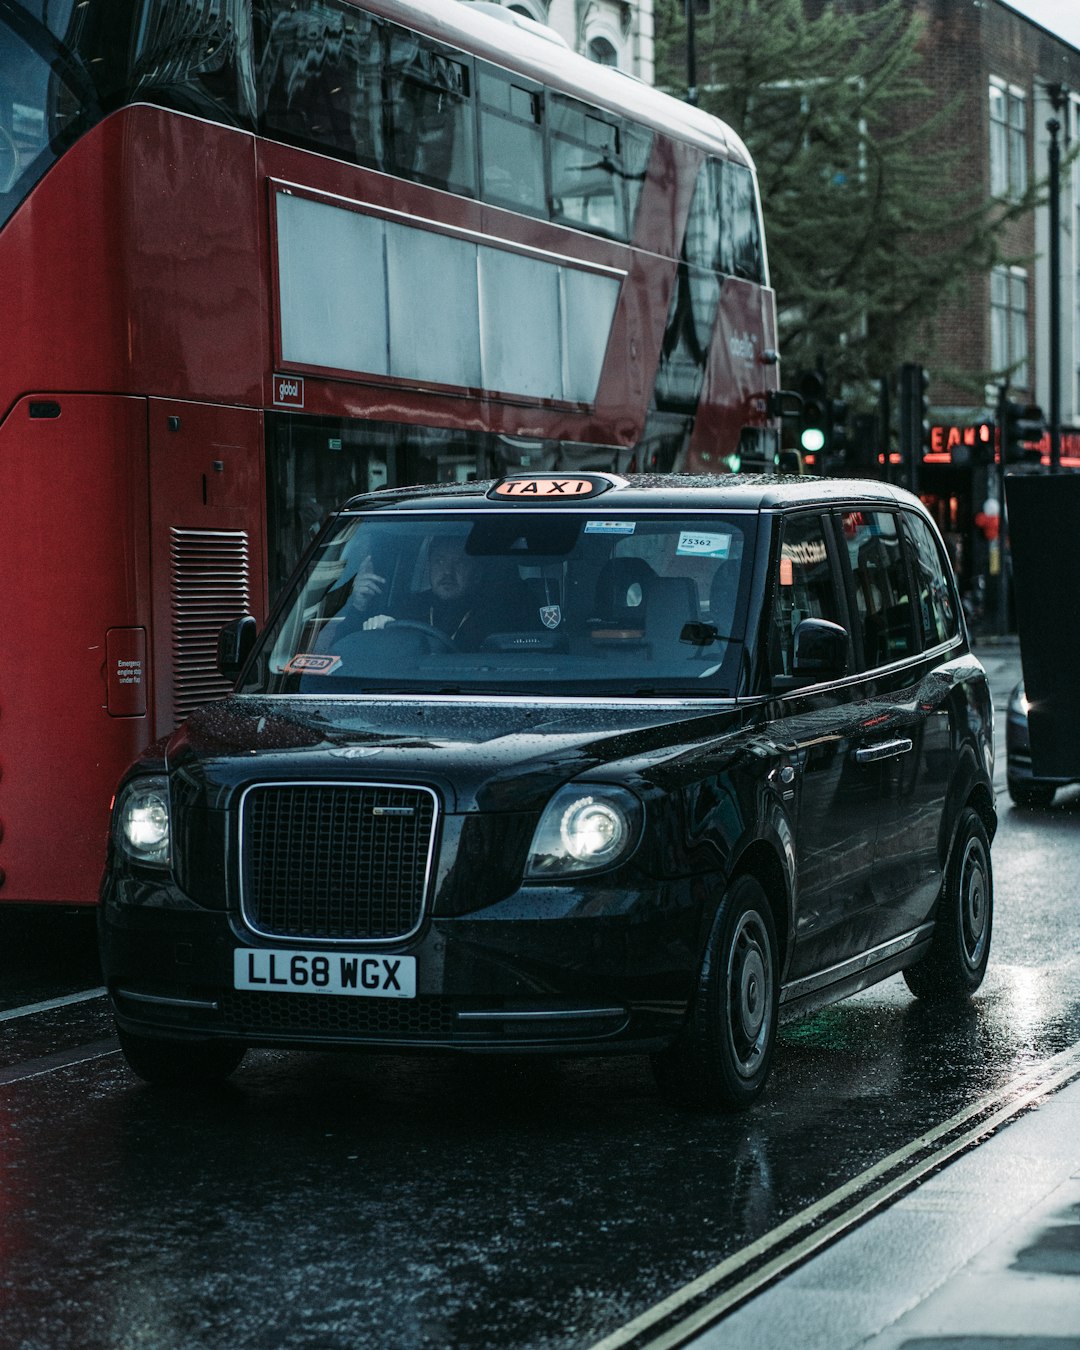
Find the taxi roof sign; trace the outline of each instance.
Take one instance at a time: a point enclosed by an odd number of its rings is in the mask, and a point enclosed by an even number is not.
[[[622,481],[614,476],[591,473],[582,473],[567,475],[550,473],[520,474],[502,478],[488,491],[488,497],[502,500],[515,500],[534,501],[542,499],[547,503],[556,500],[569,500],[580,501],[596,497]]]

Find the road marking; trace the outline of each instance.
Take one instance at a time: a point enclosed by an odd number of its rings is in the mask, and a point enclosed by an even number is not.
[[[114,1039],[102,1040],[5,1068],[0,1068],[0,1087],[20,1083],[55,1071],[60,1068],[68,1067],[120,1054],[120,1051]]]
[[[22,1006],[17,1008],[0,1012],[0,1022],[12,1020],[95,999],[105,995],[106,989],[102,987],[54,999]]]
[[[923,1179],[978,1143],[1047,1096],[1080,1076],[1080,1043],[1029,1070],[917,1138],[753,1242],[589,1348],[593,1350],[667,1350],[685,1344],[741,1304]]]

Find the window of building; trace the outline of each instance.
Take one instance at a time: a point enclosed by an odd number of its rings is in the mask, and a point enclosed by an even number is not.
[[[614,67],[618,67],[618,57],[616,49],[612,43],[605,37],[595,37],[588,42],[587,54],[590,59],[601,65]]]
[[[1027,154],[1027,99],[1024,91],[993,77],[989,85],[991,191],[994,196],[1016,198],[1022,195],[1028,186]]]
[[[1001,265],[994,268],[991,275],[991,367],[996,374],[1008,374],[1011,383],[1024,388],[1029,384],[1028,349],[1028,277],[1026,269]]]

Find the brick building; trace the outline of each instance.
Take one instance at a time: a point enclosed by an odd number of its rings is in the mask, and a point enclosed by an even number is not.
[[[911,354],[928,368],[933,439],[918,471],[917,488],[929,501],[950,540],[965,583],[972,589],[992,589],[1001,561],[983,505],[1000,497],[1000,484],[993,465],[983,463],[977,427],[990,425],[1003,383],[1011,400],[1051,411],[1051,212],[1044,192],[1038,205],[1003,227],[1002,246],[1007,259],[989,275],[975,271],[957,298],[945,302],[925,339],[927,350]],[[1052,118],[1059,125],[1054,139],[1063,158],[1080,136],[1080,51],[1001,0],[909,0],[923,21],[924,81],[947,97],[960,96],[960,112],[952,121],[948,141],[957,156],[952,188],[967,188],[973,201],[1016,198],[1048,176]],[[1063,468],[1080,468],[1080,163],[1061,172],[1058,218],[1060,322],[1058,326],[1060,448]],[[1049,437],[1042,445],[1042,462],[1049,464]]]

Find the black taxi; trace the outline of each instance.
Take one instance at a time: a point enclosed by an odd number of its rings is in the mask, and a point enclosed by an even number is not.
[[[992,927],[993,725],[986,675],[970,649],[953,576],[935,525],[915,496],[879,483],[835,480],[543,473],[441,487],[386,490],[351,500],[327,525],[260,634],[246,618],[222,631],[218,664],[237,684],[133,765],[116,794],[100,913],[101,959],[121,1043],[132,1069],[148,1081],[211,1080],[231,1073],[248,1047],[651,1054],[659,1087],[676,1100],[725,1108],[747,1107],[767,1080],[778,1023],[900,973],[918,998],[966,998],[984,978]]]

